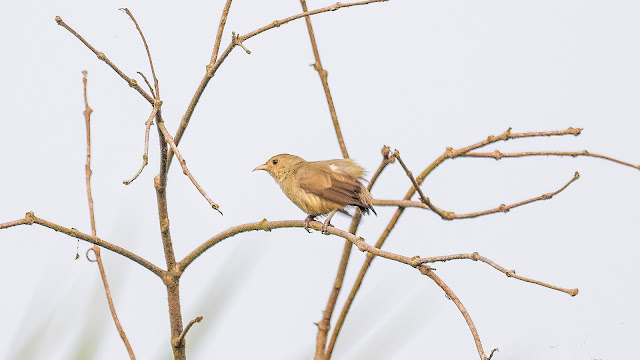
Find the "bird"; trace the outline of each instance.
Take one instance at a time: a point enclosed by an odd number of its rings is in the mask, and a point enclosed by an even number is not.
[[[326,233],[327,227],[331,226],[330,220],[337,211],[348,213],[344,210],[346,206],[353,206],[357,208],[363,213],[368,214],[370,210],[375,214],[370,193],[362,183],[364,172],[364,168],[349,159],[338,159],[319,161],[306,161],[300,157],[288,154],[280,154],[272,157],[265,163],[256,167],[253,171],[263,170],[270,174],[279,185],[286,196],[307,215],[304,228],[308,231],[309,223],[318,216],[330,214],[323,225],[322,233]]]

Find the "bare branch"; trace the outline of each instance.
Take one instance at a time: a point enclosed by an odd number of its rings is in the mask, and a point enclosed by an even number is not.
[[[65,234],[71,237],[75,238],[94,244],[123,256],[135,262],[149,270],[156,275],[160,277],[164,276],[165,271],[161,269],[149,261],[132,252],[114,244],[110,243],[95,236],[92,236],[81,232],[74,228],[67,228],[40,218],[36,217],[33,212],[27,212],[24,219],[23,219],[0,224],[0,229],[7,228],[19,225],[28,225],[37,224]]]
[[[214,202],[206,193],[198,183],[193,176],[187,167],[186,162],[180,153],[173,139],[164,125],[164,122],[158,120],[157,125],[162,132],[166,140],[169,144],[171,148],[174,152],[179,161],[184,173],[191,181],[196,188],[210,204],[212,208],[218,211],[222,216],[222,213],[219,209],[219,205]]]
[[[540,132],[511,133],[511,127],[498,136],[490,135],[484,140],[460,149],[447,148],[444,153],[435,160],[421,173],[414,179],[419,186],[428,175],[446,160],[455,158],[477,149],[498,141],[505,141],[510,139],[530,137],[579,135],[582,129],[570,128],[564,130]],[[327,353],[331,354],[340,330],[346,321],[346,317],[374,258],[370,252],[363,263],[350,292],[344,304],[339,317],[337,321],[329,343]],[[406,207],[398,207],[374,246],[379,249],[384,245],[389,235],[397,223],[404,211]],[[407,192],[403,200],[410,201],[416,191],[416,187],[412,186]]]
[[[514,158],[534,156],[561,156],[559,157],[567,156],[576,157],[583,156],[604,159],[622,165],[634,168],[635,169],[640,170],[640,165],[636,165],[613,158],[608,156],[592,153],[586,150],[581,151],[569,152],[543,151],[522,152],[512,153],[503,153],[497,150],[488,153],[472,152],[461,155],[461,157],[480,157],[493,158],[497,160],[504,158]]]
[[[298,14],[279,20],[277,20],[269,24],[244,35],[234,37],[225,50],[217,59],[214,63],[208,63],[205,74],[192,98],[189,104],[178,128],[175,134],[174,139],[176,146],[179,144],[189,123],[195,109],[210,80],[227,57],[231,52],[235,46],[261,33],[300,18],[325,12],[338,10],[342,8],[379,2],[384,2],[389,0],[368,0],[359,2],[345,3],[336,3],[330,6]],[[171,163],[174,151],[170,151],[169,156],[169,166]]]
[[[149,117],[145,124],[145,135],[144,148],[143,161],[142,165],[136,174],[131,179],[123,181],[124,184],[127,185],[131,184],[134,180],[136,180],[143,170],[148,164],[149,139],[151,125],[153,124],[153,120],[156,116],[156,115],[159,110],[162,103],[161,101],[156,101]]]
[[[127,82],[129,86],[133,88],[145,98],[148,102],[152,104],[154,103],[154,99],[138,84],[136,80],[129,77],[125,74],[112,62],[108,58],[105,54],[101,52],[96,49],[91,45],[80,35],[77,32],[64,22],[60,16],[56,16],[55,19],[58,25],[62,26],[77,38],[98,57],[98,59],[103,61],[110,67],[123,79]]]
[[[338,120],[337,115],[331,94],[328,82],[328,72],[323,67],[320,58],[319,52],[312,25],[310,16],[306,15],[305,19],[312,48],[315,60],[314,69],[318,72],[325,94],[334,128],[341,151],[344,158],[349,158],[346,146],[342,134]],[[307,4],[305,0],[300,0],[300,1],[304,13],[308,12]]]
[[[318,331],[316,341],[316,357],[330,358],[330,353],[327,357],[325,351],[331,319],[336,306],[338,297],[343,285],[347,267],[351,252],[352,244],[349,240],[346,240],[344,245],[335,280],[332,288],[321,320],[318,324]],[[395,161],[395,156],[390,156],[390,150],[388,146],[384,146],[381,150],[382,157],[382,161],[370,180],[367,189],[371,191],[378,178],[387,165]],[[355,235],[359,226],[362,214],[359,210],[355,210],[349,230],[350,233]]]
[[[440,279],[430,267],[422,265],[418,267],[419,271],[433,280],[455,304],[464,318],[472,334],[479,355],[481,360],[485,360],[489,359],[484,352],[478,332],[468,312],[460,300],[441,278]]]
[[[144,45],[148,58],[152,74],[154,81],[155,95],[153,96],[157,99],[160,99],[160,94],[158,80],[156,76],[153,64],[148,45],[142,31],[137,22],[135,18],[128,8],[121,8],[118,10],[124,11],[129,17],[133,22],[140,35]],[[145,80],[146,82],[146,77]]]
[[[210,64],[214,64],[216,62],[221,42],[222,36],[226,23],[232,0],[227,0],[224,7],[219,24],[215,42],[210,62]]]
[[[85,168],[86,186],[89,209],[91,227],[93,236],[96,237],[96,226],[95,221],[94,206],[91,187],[91,177],[92,173],[91,166],[91,128],[90,123],[92,110],[88,104],[87,91],[87,71],[83,71],[83,95],[85,107],[84,114],[86,129],[86,164]],[[111,315],[117,330],[131,359],[135,360],[135,356],[133,350],[118,318],[113,301],[100,252],[100,246],[93,244],[93,251],[96,257],[95,261],[97,263]]]
[[[515,270],[508,270],[489,259],[478,254],[478,251],[470,254],[457,254],[442,256],[423,258],[414,258],[416,266],[427,263],[442,262],[453,260],[466,259],[483,262],[491,266],[504,274],[508,277],[538,285],[554,290],[566,293],[572,296],[578,295],[579,290],[576,288],[570,289],[564,288],[549,284],[533,279],[524,277],[517,275]]]
[[[203,316],[198,316],[190,321],[186,326],[182,332],[179,338],[175,339],[175,343],[173,345],[177,347],[178,346],[184,346],[184,340],[187,333],[190,329],[195,323],[200,323],[203,318]]]

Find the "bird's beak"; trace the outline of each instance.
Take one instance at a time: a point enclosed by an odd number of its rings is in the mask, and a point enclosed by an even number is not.
[[[265,164],[258,166],[254,169],[253,170],[253,171],[260,170],[265,170],[266,172],[267,168],[267,165]]]

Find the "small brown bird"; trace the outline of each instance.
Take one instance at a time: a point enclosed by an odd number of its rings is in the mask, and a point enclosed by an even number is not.
[[[252,171],[263,170],[268,172],[280,186],[285,195],[308,216],[305,220],[305,228],[308,232],[308,224],[317,216],[331,213],[325,222],[322,230],[325,232],[333,215],[338,211],[344,212],[345,206],[352,206],[356,207],[366,214],[370,210],[375,213],[371,203],[372,198],[370,194],[360,181],[364,173],[364,169],[349,159],[339,159],[309,162],[295,155],[281,154],[272,157],[264,164],[257,167]]]

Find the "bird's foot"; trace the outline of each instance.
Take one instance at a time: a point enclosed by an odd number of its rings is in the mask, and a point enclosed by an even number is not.
[[[328,227],[333,227],[333,226],[330,222],[331,219],[329,217],[323,224],[322,228],[321,229],[321,233],[324,235],[328,235],[328,230],[327,232]]]
[[[329,226],[333,227],[330,223],[331,220],[335,214],[338,210],[334,210],[329,214],[327,218],[323,224],[321,231],[322,234],[327,235],[329,235],[328,234],[327,230]]]
[[[312,232],[309,230],[310,221],[311,221],[315,220],[315,216],[309,215],[309,216],[305,218],[304,224],[304,228],[308,233]]]

